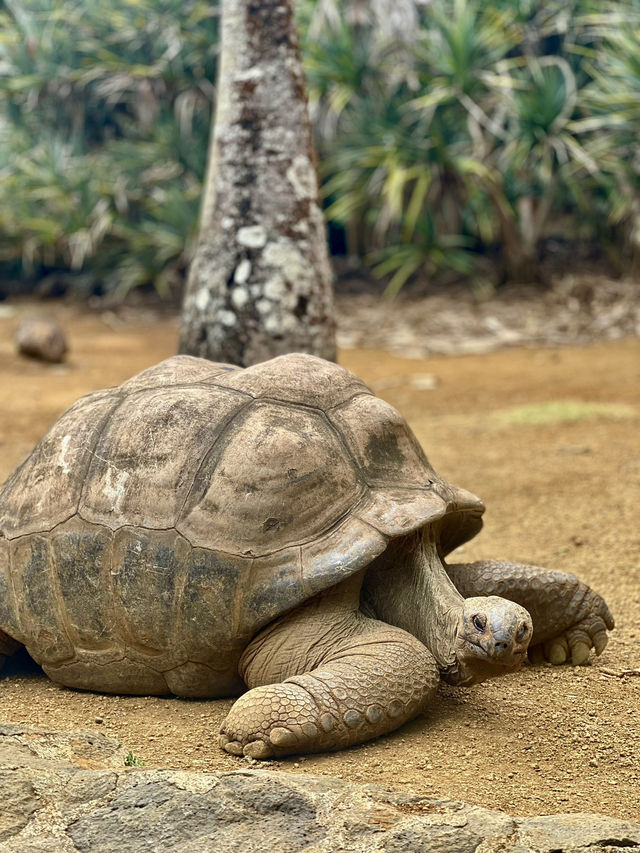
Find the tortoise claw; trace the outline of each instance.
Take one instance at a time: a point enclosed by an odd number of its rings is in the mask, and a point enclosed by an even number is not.
[[[555,665],[560,665],[566,663],[576,666],[587,664],[590,656],[591,648],[595,650],[596,655],[600,655],[606,647],[608,641],[607,626],[599,615],[591,614],[586,618],[559,635],[529,649],[529,658],[532,663],[539,663],[547,661]]]
[[[219,746],[228,753],[235,756],[246,756],[253,759],[265,759],[273,756],[274,749],[262,739],[257,739],[244,744],[237,740],[230,739],[225,733],[220,733],[218,740]]]
[[[244,754],[250,758],[263,760],[273,756],[273,750],[264,740],[257,740],[247,743],[243,750]]]
[[[560,665],[565,663],[568,659],[570,655],[569,643],[566,634],[564,634],[547,641],[543,644],[544,658],[551,663],[555,665]]]
[[[592,637],[593,641],[593,645],[595,649],[596,655],[599,656],[606,647],[608,642],[608,635],[605,629],[597,632]]]
[[[243,754],[243,745],[238,741],[232,740],[224,734],[220,734],[218,740],[219,746],[228,753],[233,755],[242,756]]]

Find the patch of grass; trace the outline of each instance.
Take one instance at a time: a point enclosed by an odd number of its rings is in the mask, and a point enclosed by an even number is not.
[[[125,766],[143,766],[147,763],[145,761],[137,756],[131,751],[129,751],[126,756],[124,762]]]
[[[609,418],[618,419],[634,417],[637,413],[635,408],[629,405],[614,403],[589,402],[565,400],[558,400],[546,402],[529,404],[522,406],[496,411],[491,418],[495,424],[502,426],[533,425],[549,425],[561,423],[574,422],[596,418]]]

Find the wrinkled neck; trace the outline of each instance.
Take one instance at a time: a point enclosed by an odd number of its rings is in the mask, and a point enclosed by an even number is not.
[[[442,671],[455,666],[455,644],[462,617],[463,599],[453,585],[445,570],[430,532],[426,530],[392,541],[386,551],[373,562],[366,574],[362,590],[363,605],[372,611],[376,618],[407,631],[421,641],[433,654]]]

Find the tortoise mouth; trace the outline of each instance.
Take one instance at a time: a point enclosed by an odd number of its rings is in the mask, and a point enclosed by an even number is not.
[[[466,637],[464,641],[466,645],[471,647],[473,658],[483,659],[491,662],[498,666],[509,667],[513,663],[506,659],[497,659],[491,649],[487,648],[478,642]],[[511,650],[511,656],[517,661],[523,660],[526,653],[526,648],[522,649],[518,649]]]
[[[493,678],[513,673],[520,669],[526,657],[526,647],[513,648],[508,654],[496,656],[495,652],[478,642],[467,637],[461,637],[457,657],[458,666],[456,684],[460,686],[466,686]]]

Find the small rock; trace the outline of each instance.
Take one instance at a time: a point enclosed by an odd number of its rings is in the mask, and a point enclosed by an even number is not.
[[[98,716],[96,716],[94,722],[97,724],[101,724],[105,721],[104,720],[102,717]]]
[[[16,330],[15,341],[16,349],[19,354],[53,363],[62,362],[68,350],[66,335],[63,329],[55,322],[41,319],[24,320]]]

